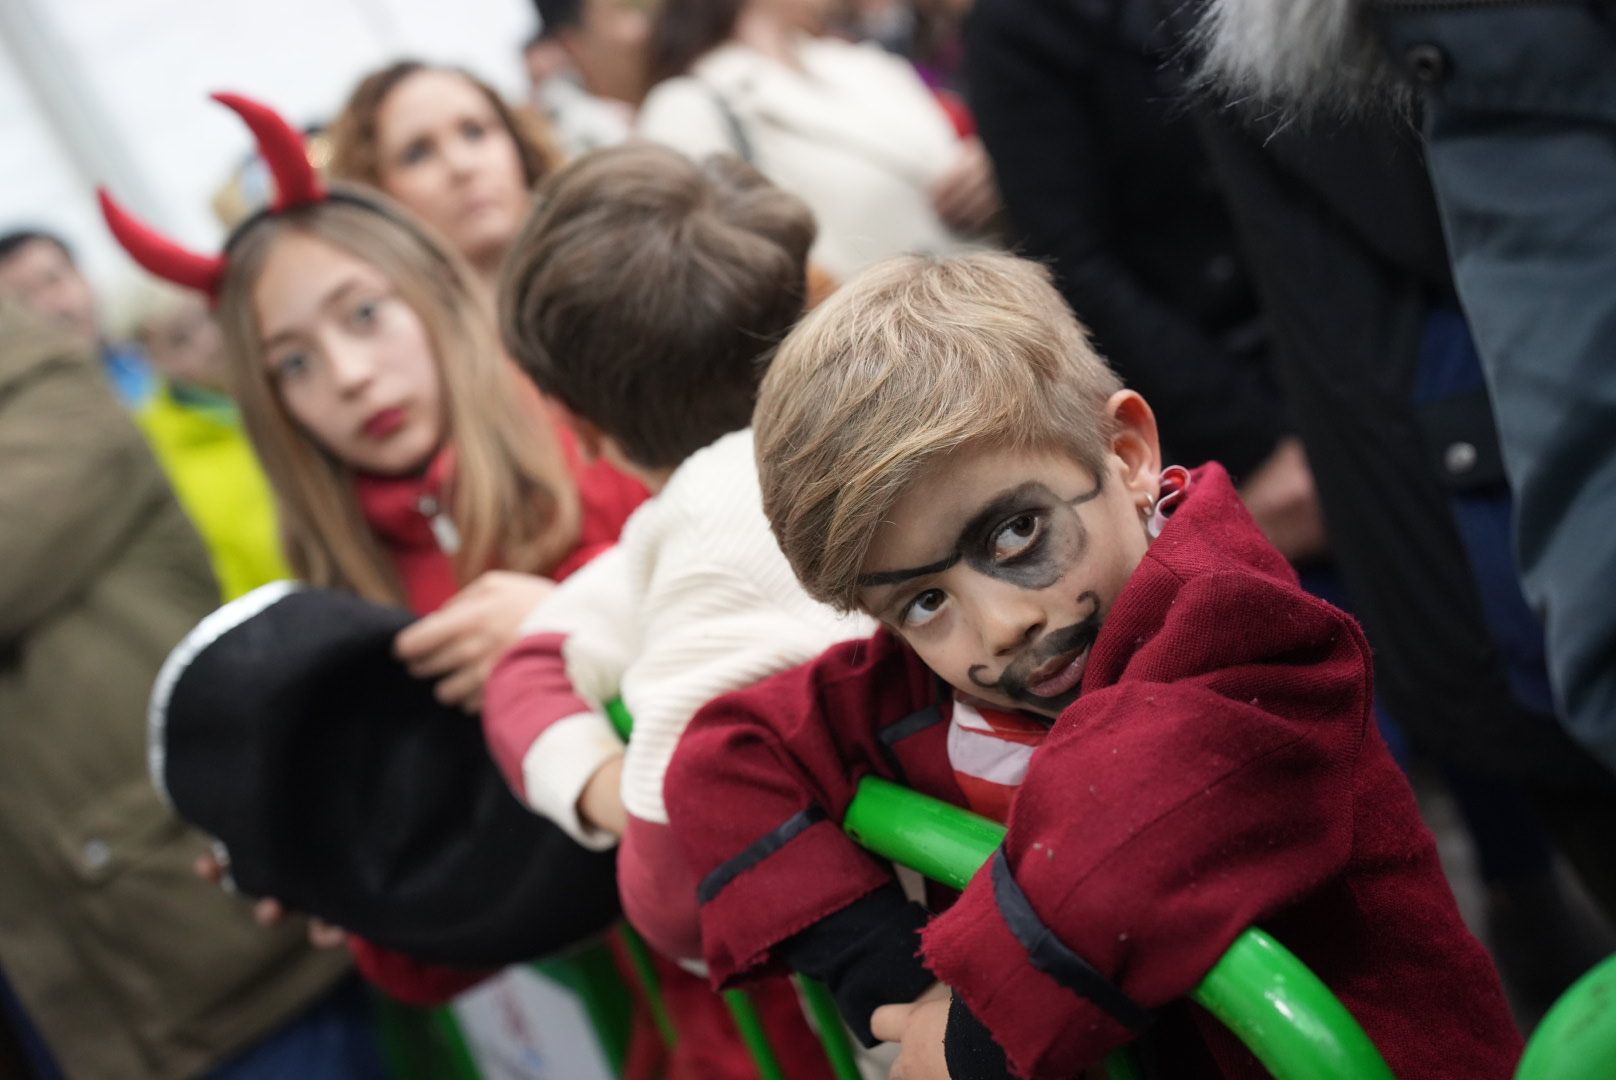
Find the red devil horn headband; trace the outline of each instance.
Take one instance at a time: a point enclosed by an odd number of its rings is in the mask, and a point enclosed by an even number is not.
[[[237,94],[219,93],[212,98],[236,112],[254,134],[260,153],[274,179],[276,194],[270,212],[280,212],[322,200],[326,195],[325,187],[308,159],[302,135],[271,108]],[[226,265],[224,256],[208,256],[186,249],[135,218],[118,204],[105,189],[97,190],[104,217],[112,233],[137,264],[162,279],[215,296]]]

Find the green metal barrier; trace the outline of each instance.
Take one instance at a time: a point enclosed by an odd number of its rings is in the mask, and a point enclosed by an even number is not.
[[[1616,956],[1612,956],[1593,968],[1566,991],[1544,1017],[1530,1039],[1516,1075],[1516,1080],[1609,1080],[1616,1068]]]
[[[797,981],[807,1011],[814,1022],[828,1061],[837,1080],[861,1080],[851,1042],[829,993],[822,985],[810,979],[799,977]],[[760,1080],[784,1080],[780,1064],[754,1005],[744,992],[731,990],[723,993],[723,999],[759,1072]],[[663,1040],[671,1049],[678,1037],[667,1011],[647,947],[636,931],[625,923],[622,930],[643,989],[654,1015]],[[619,737],[627,742],[634,727],[632,717],[621,700],[614,698],[606,704],[606,713]]]
[[[1322,982],[1289,951],[1260,930],[1252,929],[1241,935],[1190,996],[1238,1036],[1278,1080],[1391,1080],[1391,1071],[1359,1025]],[[1005,828],[977,815],[875,777],[864,778],[844,820],[844,828],[861,846],[943,883],[961,889],[1002,842]],[[1124,1059],[1105,1065],[1113,1080],[1137,1074],[1137,1067]]]
[[[602,941],[596,941],[561,955],[536,962],[531,966],[541,975],[571,991],[584,1009],[608,1065],[614,1074],[621,1076],[627,1060],[633,1023],[632,996],[607,945]],[[627,943],[632,956],[633,941]]]
[[[815,980],[799,975],[795,978],[801,991],[804,1004],[820,1037],[827,1059],[837,1080],[862,1080],[851,1039],[832,996],[824,985]]]
[[[482,1074],[450,1005],[426,1008],[404,1005],[377,991],[372,996],[372,1010],[379,1043],[391,1077],[395,1080],[482,1080]],[[632,1023],[632,998],[607,947],[598,941],[531,965],[539,975],[570,990],[586,1013],[606,1063],[614,1074],[621,1075],[626,1059]]]
[[[403,1005],[376,991],[372,998],[372,1007],[378,1040],[390,1076],[398,1080],[480,1080],[480,1073],[450,1010],[446,1007],[424,1009]]]

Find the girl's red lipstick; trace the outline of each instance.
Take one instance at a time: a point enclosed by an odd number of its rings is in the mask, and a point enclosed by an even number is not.
[[[400,406],[381,410],[371,415],[363,424],[362,431],[368,437],[375,439],[386,438],[401,428],[405,422],[406,416],[405,412]]]

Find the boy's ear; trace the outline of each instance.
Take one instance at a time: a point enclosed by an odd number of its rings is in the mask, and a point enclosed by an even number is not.
[[[1146,505],[1157,496],[1162,465],[1160,443],[1154,414],[1145,399],[1135,391],[1125,389],[1116,392],[1108,400],[1106,409],[1114,424],[1110,450],[1120,463],[1120,477],[1125,486],[1141,505]]]

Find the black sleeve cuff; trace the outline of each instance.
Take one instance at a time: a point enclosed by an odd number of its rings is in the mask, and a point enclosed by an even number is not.
[[[1005,1053],[993,1039],[988,1030],[958,995],[952,998],[944,1039],[944,1052],[949,1076],[954,1080],[1011,1080],[1012,1076]]]
[[[832,994],[847,1025],[867,1048],[878,1042],[870,1031],[871,1013],[881,1005],[912,1001],[937,981],[919,959],[919,933],[928,918],[924,908],[907,900],[895,882],[866,896],[781,943],[777,951],[794,970],[823,982]]]

